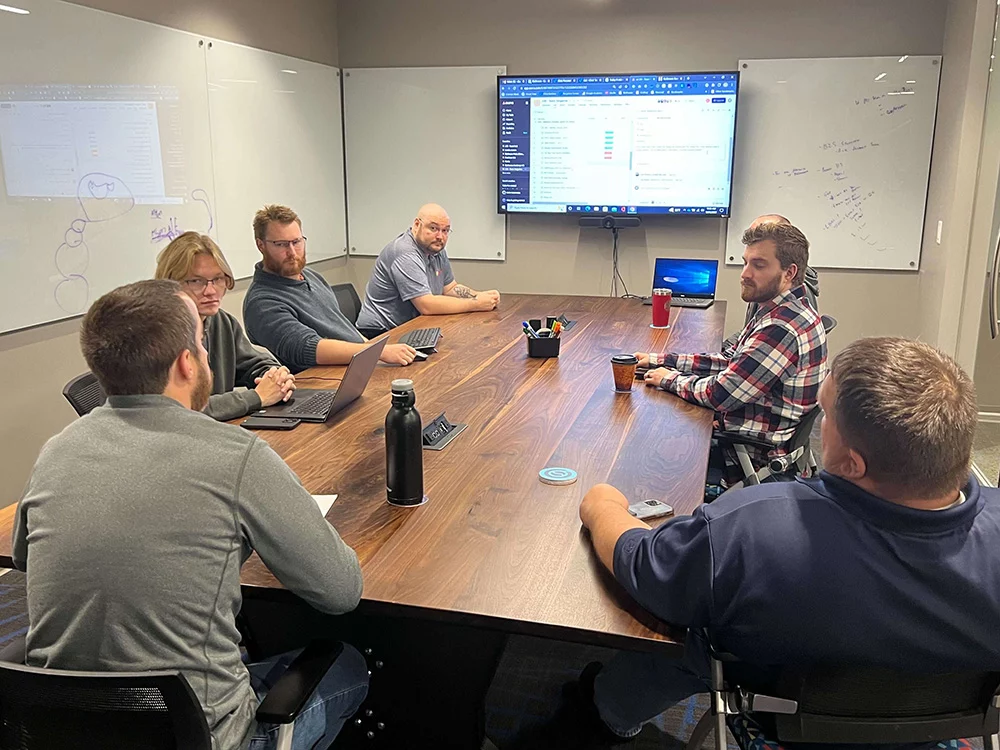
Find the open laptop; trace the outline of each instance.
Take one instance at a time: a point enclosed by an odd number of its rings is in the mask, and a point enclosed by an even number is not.
[[[672,290],[671,306],[679,307],[708,308],[714,303],[716,291],[718,268],[718,260],[659,258],[655,262],[653,288],[668,288]],[[652,305],[652,297],[644,298],[644,304]]]
[[[331,416],[340,411],[362,395],[378,362],[388,337],[385,336],[353,355],[339,387],[334,390],[320,390],[296,389],[291,400],[261,409],[252,415],[256,417],[279,418],[293,418],[308,422],[325,422]]]

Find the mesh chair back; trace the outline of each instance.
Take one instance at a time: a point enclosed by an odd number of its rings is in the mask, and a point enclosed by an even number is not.
[[[811,411],[804,415],[797,426],[789,443],[788,450],[790,452],[800,447],[806,446],[809,444],[811,433],[817,419],[821,416],[822,412],[820,407],[816,404]]]
[[[127,748],[131,750],[211,750],[210,736],[203,710],[185,678],[177,671],[129,673],[77,672],[36,668],[16,664],[0,663],[0,747],[4,750],[26,750],[79,747],[95,750]]]
[[[338,305],[341,311],[348,319],[352,324],[356,324],[361,308],[361,301],[352,283],[342,283],[331,287],[337,299]]]
[[[89,371],[72,379],[63,389],[63,394],[72,406],[79,416],[83,416],[99,406],[104,404],[106,397],[95,375]]]
[[[777,694],[799,701],[799,711],[793,715],[775,715],[775,726],[779,742],[901,743],[933,741],[986,736],[998,731],[998,712],[993,700],[1000,682],[1000,673],[962,673],[927,675],[904,673],[878,668],[840,667],[824,666],[801,670],[785,670],[779,682]]]

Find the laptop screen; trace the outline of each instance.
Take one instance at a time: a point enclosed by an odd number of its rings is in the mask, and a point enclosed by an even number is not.
[[[670,288],[674,296],[686,296],[708,298],[715,298],[718,268],[718,260],[658,258],[655,263],[653,288]]]

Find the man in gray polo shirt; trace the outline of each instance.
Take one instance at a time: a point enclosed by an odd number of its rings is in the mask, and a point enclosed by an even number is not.
[[[421,315],[435,315],[494,310],[501,295],[495,290],[479,292],[456,282],[445,248],[451,232],[451,223],[447,212],[436,203],[422,206],[411,227],[388,244],[379,255],[366,290],[366,294],[357,323],[359,331],[371,338]]]

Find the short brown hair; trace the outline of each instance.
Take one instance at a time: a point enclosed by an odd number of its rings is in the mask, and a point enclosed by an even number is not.
[[[145,280],[117,288],[105,294],[93,303],[83,319],[80,337],[82,351],[89,366],[108,395],[161,394],[166,387],[171,366],[184,349],[197,353],[197,320],[181,296],[181,287],[177,282],[168,280]]]
[[[783,270],[787,268],[794,263],[797,267],[797,273],[792,283],[797,286],[803,284],[809,256],[809,242],[800,229],[788,223],[766,222],[745,231],[742,237],[742,242],[746,247],[767,240],[774,241],[776,248],[776,256]]]
[[[865,457],[868,475],[876,482],[897,488],[914,499],[934,498],[962,487],[968,480],[973,440],[977,419],[977,404],[973,382],[953,359],[928,344],[901,338],[862,338],[847,346],[833,361],[831,373],[836,390],[834,421],[846,444]]]
[[[256,239],[261,240],[265,239],[266,234],[269,223],[273,221],[283,225],[286,225],[294,222],[298,223],[301,229],[301,221],[297,214],[290,208],[282,205],[274,204],[270,204],[261,209],[256,212],[253,223],[254,234]]]
[[[210,236],[189,231],[180,235],[170,242],[158,256],[155,278],[171,280],[180,282],[185,280],[191,272],[196,256],[201,255],[208,255],[215,261],[226,276],[226,287],[230,290],[234,288],[235,282],[232,271],[220,248]]]

